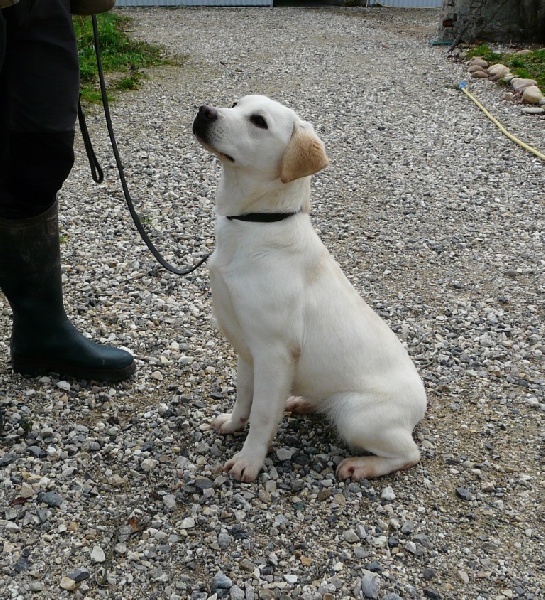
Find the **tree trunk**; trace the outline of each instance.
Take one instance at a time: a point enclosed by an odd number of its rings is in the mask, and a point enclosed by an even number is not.
[[[460,41],[472,43],[478,40],[508,43],[545,43],[545,0],[443,0],[443,6],[441,16],[441,39],[445,41]]]

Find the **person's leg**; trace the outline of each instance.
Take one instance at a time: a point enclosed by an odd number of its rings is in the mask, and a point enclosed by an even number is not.
[[[69,173],[73,163],[73,140],[79,90],[79,71],[76,46],[68,0],[49,0],[35,3],[22,0],[19,4],[2,12],[6,22],[7,41],[4,62],[0,77],[0,288],[7,297],[13,312],[11,351],[12,364],[15,371],[30,375],[52,372],[79,378],[113,381],[129,377],[135,370],[134,360],[128,352],[91,342],[76,330],[67,317],[63,305],[60,252],[56,195]]]
[[[4,60],[5,49],[6,35],[5,19],[4,19],[2,10],[0,10],[0,72],[1,74]]]
[[[0,204],[1,206],[3,196],[6,194],[4,182],[7,156],[7,115],[6,94],[4,91],[3,67],[4,63],[6,46],[6,21],[4,17],[3,10],[0,10]]]
[[[54,204],[57,193],[71,170],[74,159],[73,144],[79,92],[79,70],[77,46],[71,17],[69,0],[51,0],[36,2],[32,0],[22,0],[17,4],[3,11],[6,24],[6,49],[0,84],[0,99],[2,115],[1,141],[4,160],[0,166],[2,177],[0,200],[0,218],[35,217]]]

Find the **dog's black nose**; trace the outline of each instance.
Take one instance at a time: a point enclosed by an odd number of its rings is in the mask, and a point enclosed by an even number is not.
[[[209,134],[209,129],[214,125],[212,125],[218,118],[218,112],[214,107],[207,105],[201,105],[193,123],[193,133],[202,141],[207,142]]]
[[[218,118],[218,114],[216,109],[210,106],[206,105],[202,105],[199,110],[198,117],[206,120],[213,121]]]

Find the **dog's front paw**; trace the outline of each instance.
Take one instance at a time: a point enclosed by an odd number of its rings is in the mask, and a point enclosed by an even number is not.
[[[255,480],[263,464],[262,460],[258,459],[254,456],[248,456],[241,452],[225,463],[223,470],[229,473],[236,479],[243,482],[250,482]]]
[[[247,419],[243,419],[233,420],[231,413],[221,414],[215,418],[211,425],[212,428],[219,433],[227,434],[242,430],[245,426],[247,422]]]

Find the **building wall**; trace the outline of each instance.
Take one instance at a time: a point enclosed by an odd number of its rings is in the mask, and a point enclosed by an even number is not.
[[[440,8],[442,5],[442,0],[368,0],[368,6],[379,4],[383,6],[391,7],[412,8]]]
[[[152,6],[273,6],[273,0],[116,0],[116,6],[121,7]],[[358,5],[369,6],[378,5],[390,7],[417,8],[436,8],[442,6],[442,0],[359,0]],[[294,6],[298,2],[293,2]],[[342,5],[342,2],[337,3]]]
[[[493,41],[500,42],[545,43],[545,0],[495,0],[450,0],[443,8],[441,16],[442,28],[441,37],[446,40],[454,40],[472,43],[476,40]]]
[[[143,7],[156,6],[160,7],[169,6],[272,6],[272,0],[116,0],[116,7]]]

